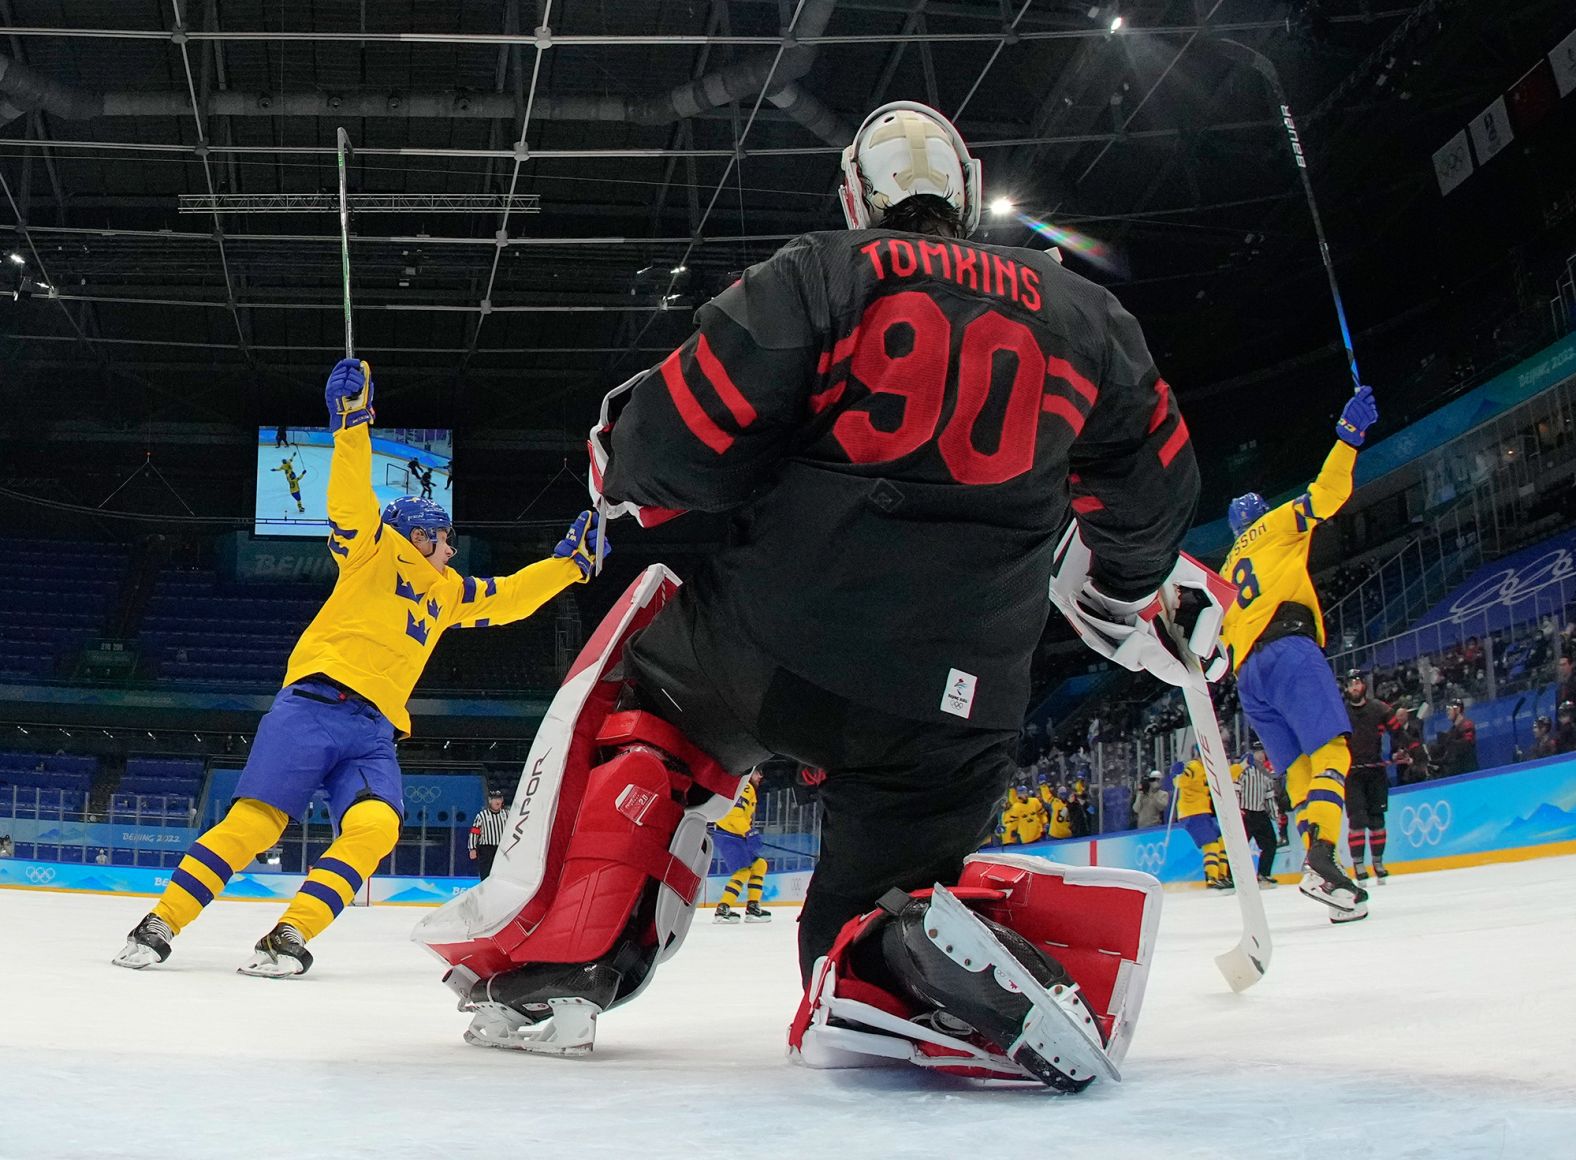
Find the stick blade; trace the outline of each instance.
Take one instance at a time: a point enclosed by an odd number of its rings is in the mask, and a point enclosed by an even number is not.
[[[1239,993],[1251,987],[1263,978],[1269,965],[1270,947],[1258,948],[1250,937],[1245,936],[1237,946],[1228,951],[1216,956],[1215,961],[1218,968],[1233,991]]]

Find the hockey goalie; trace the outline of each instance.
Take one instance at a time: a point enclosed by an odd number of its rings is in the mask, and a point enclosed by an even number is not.
[[[1036,1081],[1066,1092],[1116,1077],[1140,1007],[1161,904],[1157,883],[1139,872],[1060,866],[1035,857],[978,855],[1008,781],[1053,575],[1063,609],[1090,645],[1121,663],[1171,680],[1178,665],[1158,617],[1162,584],[1196,587],[1205,604],[1190,643],[1210,663],[1221,612],[1218,593],[1178,564],[1178,544],[1192,517],[1199,482],[1186,428],[1133,320],[1106,291],[1063,269],[1052,253],[969,243],[979,215],[979,166],[947,120],[925,106],[900,101],[872,112],[843,156],[845,230],[801,236],[698,311],[698,330],[666,360],[612,391],[591,434],[591,491],[606,512],[649,526],[688,511],[729,513],[728,541],[683,583],[656,565],[633,583],[578,657],[535,739],[491,877],[422,921],[414,936],[446,961],[475,1045],[564,1054],[590,1051],[599,1016],[635,998],[686,936],[712,855],[706,824],[730,808],[745,773],[773,753],[824,769],[822,844],[798,927],[804,1001],[788,1032],[791,1057],[810,1066],[904,1063],[961,1075]]]

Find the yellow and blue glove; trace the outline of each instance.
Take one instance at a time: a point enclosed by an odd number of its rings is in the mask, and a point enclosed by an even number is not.
[[[602,536],[597,514],[592,511],[583,511],[575,520],[566,534],[551,554],[557,558],[567,558],[577,566],[582,573],[580,583],[589,580],[594,570],[594,556],[600,551],[601,558],[606,559],[612,552],[611,542]]]
[[[325,397],[329,418],[329,430],[336,433],[359,425],[372,423],[375,417],[373,402],[374,387],[369,364],[365,360],[341,359],[330,372],[325,389]]]
[[[1337,425],[1336,432],[1338,438],[1352,447],[1362,447],[1367,429],[1379,418],[1371,387],[1363,386],[1346,404]]]

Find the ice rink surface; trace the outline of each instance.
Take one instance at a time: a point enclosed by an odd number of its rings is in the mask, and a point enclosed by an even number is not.
[[[136,974],[108,965],[148,900],[0,890],[0,1157],[435,1157],[828,1160],[845,1157],[1245,1158],[1566,1158],[1576,1156],[1576,1015],[1569,985],[1576,956],[1576,857],[1392,878],[1364,923],[1331,927],[1321,908],[1285,886],[1264,896],[1277,943],[1269,976],[1245,995],[1230,994],[1211,959],[1236,940],[1237,907],[1231,897],[1192,891],[1168,896],[1147,1002],[1121,1083],[1060,1097],[1042,1089],[988,1090],[909,1069],[817,1073],[785,1062],[784,1029],[797,1000],[792,913],[779,909],[771,926],[715,927],[704,912],[683,949],[634,1004],[601,1017],[595,1056],[571,1061],[468,1047],[437,961],[406,939],[421,910],[352,909],[313,945],[318,965],[304,979],[267,982],[233,972],[276,916],[276,905],[219,902],[181,937],[165,966]]]

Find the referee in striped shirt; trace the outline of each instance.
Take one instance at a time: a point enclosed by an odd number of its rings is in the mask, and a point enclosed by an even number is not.
[[[1257,880],[1262,888],[1272,888],[1277,885],[1273,875],[1273,865],[1277,849],[1276,829],[1271,816],[1275,806],[1275,782],[1269,771],[1261,743],[1255,743],[1252,753],[1244,760],[1242,774],[1237,784],[1239,803],[1248,837],[1259,844],[1259,857]]]
[[[494,859],[506,828],[508,816],[504,809],[504,798],[502,789],[493,788],[488,791],[487,806],[475,815],[469,833],[469,858],[476,862],[479,878],[485,879],[490,874]]]

